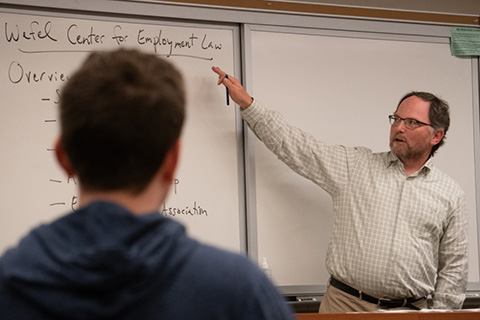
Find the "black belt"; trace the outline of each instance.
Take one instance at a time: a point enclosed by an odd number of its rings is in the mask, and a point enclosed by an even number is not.
[[[379,299],[359,291],[352,287],[332,277],[330,278],[330,284],[336,288],[353,296],[357,297],[362,300],[375,304],[381,307],[390,308],[396,308],[405,307],[417,310],[420,310],[420,308],[412,304],[416,302],[426,298],[425,297],[417,298],[394,299],[382,298]]]

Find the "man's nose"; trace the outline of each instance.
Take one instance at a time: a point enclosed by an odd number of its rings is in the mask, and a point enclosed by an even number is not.
[[[406,122],[402,119],[398,125],[396,127],[397,131],[403,132],[406,131],[405,123]]]

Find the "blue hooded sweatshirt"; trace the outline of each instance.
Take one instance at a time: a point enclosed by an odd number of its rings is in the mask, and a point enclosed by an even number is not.
[[[283,298],[259,268],[246,257],[202,244],[186,236],[183,225],[156,213],[138,216],[115,204],[104,202],[95,202],[50,224],[38,227],[21,240],[18,246],[7,251],[0,259],[0,319],[143,319],[176,319],[180,320],[197,319],[273,319],[278,320],[294,318]]]

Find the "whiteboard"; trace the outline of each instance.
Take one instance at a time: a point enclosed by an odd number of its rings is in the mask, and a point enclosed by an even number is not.
[[[267,107],[280,111],[288,122],[312,134],[322,141],[332,144],[367,147],[379,152],[389,150],[389,130],[388,115],[394,112],[400,98],[406,93],[413,90],[434,92],[449,102],[451,109],[451,125],[445,144],[434,157],[434,164],[455,179],[465,191],[468,209],[469,237],[469,282],[479,282],[476,191],[475,178],[475,139],[477,139],[478,105],[478,67],[475,59],[462,59],[450,56],[448,38],[391,35],[343,31],[265,27],[253,25],[248,28],[248,35],[251,40],[248,70],[251,70],[248,87],[255,99]],[[333,212],[331,197],[316,185],[294,173],[251,135],[249,143],[254,145],[253,165],[256,202],[254,206],[257,223],[257,258],[267,257],[276,284],[280,286],[325,286],[329,277],[325,265],[326,252],[333,224]]]
[[[130,47],[156,54],[175,64],[184,75],[187,92],[187,118],[183,134],[181,158],[170,195],[161,209],[164,214],[183,223],[190,235],[204,242],[236,251],[244,251],[243,220],[243,191],[241,141],[241,123],[232,107],[226,108],[225,95],[216,85],[216,77],[210,69],[212,65],[221,65],[233,75],[238,68],[238,28],[230,26],[198,25],[150,21],[81,16],[52,16],[48,13],[0,12],[0,47],[2,54],[0,65],[0,146],[2,150],[0,154],[0,252],[16,243],[22,235],[41,223],[46,223],[72,210],[78,210],[76,180],[67,178],[55,162],[52,144],[58,132],[57,113],[59,91],[70,75],[91,51]]]

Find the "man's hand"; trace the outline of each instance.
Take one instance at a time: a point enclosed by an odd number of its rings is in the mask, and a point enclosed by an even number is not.
[[[218,85],[223,84],[227,89],[228,87],[229,94],[233,101],[239,105],[242,110],[247,108],[253,103],[253,99],[246,91],[237,79],[230,75],[227,75],[224,71],[217,67],[212,67],[212,70],[219,75]]]

